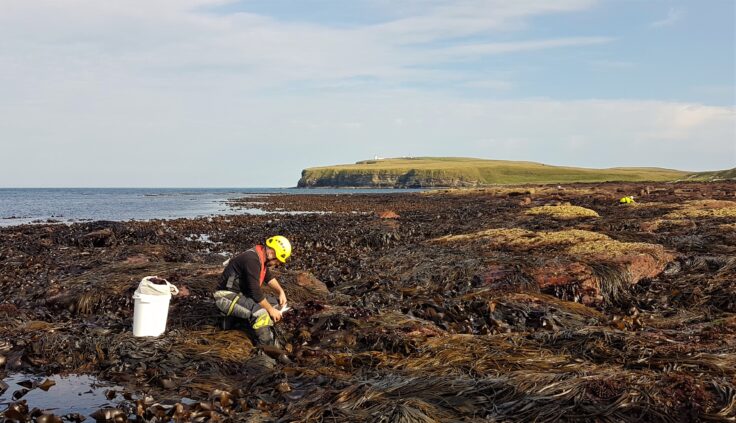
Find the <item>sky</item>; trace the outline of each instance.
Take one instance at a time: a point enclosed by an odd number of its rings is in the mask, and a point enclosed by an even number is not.
[[[736,2],[729,0],[339,0],[0,0],[0,187],[295,187],[303,168],[348,163],[375,157],[458,156],[599,168],[629,166],[650,166],[696,171],[736,168]]]

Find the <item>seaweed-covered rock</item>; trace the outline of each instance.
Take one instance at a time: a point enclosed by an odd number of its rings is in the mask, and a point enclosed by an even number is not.
[[[125,387],[109,394],[117,405],[100,410],[96,417],[123,421],[131,416],[148,421],[632,421],[681,421],[729,420],[736,400],[736,306],[733,280],[736,273],[736,228],[730,216],[736,183],[607,183],[553,186],[490,187],[484,189],[395,194],[273,195],[257,199],[269,214],[217,216],[195,219],[24,225],[0,229],[0,375],[20,371],[33,374],[86,373]],[[278,232],[290,238],[295,250],[286,268],[274,269],[292,308],[273,328],[281,349],[255,345],[247,323],[225,331],[212,298],[225,259]],[[157,275],[189,291],[171,299],[166,333],[158,338],[132,337],[133,292],[143,276]],[[73,413],[60,417],[28,410],[28,391],[49,385],[35,375],[28,386],[7,388],[21,399],[9,405],[2,419],[81,421],[85,416]],[[635,206],[617,207],[618,197],[639,193]],[[231,200],[231,204],[247,208],[252,199]],[[272,359],[286,353],[290,362]]]

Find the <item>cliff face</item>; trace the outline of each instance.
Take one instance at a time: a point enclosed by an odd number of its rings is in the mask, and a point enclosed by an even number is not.
[[[452,176],[443,174],[439,172],[431,172],[412,170],[401,173],[377,170],[372,172],[354,171],[345,170],[324,172],[317,172],[305,169],[302,174],[297,186],[301,188],[322,187],[349,187],[372,188],[417,188],[440,187],[474,187],[482,185],[478,180],[471,180],[461,176]]]
[[[315,187],[398,188],[466,187],[475,187],[500,184],[548,183],[596,182],[617,181],[670,181],[684,177],[689,173],[675,170],[654,168],[625,168],[595,169],[555,166],[532,162],[443,157],[407,157],[399,158],[361,161],[354,164],[350,164],[309,168],[303,170],[297,186],[303,188]]]

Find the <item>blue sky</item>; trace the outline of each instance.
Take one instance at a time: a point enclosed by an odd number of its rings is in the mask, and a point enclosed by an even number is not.
[[[430,51],[437,48],[487,42],[519,42],[572,37],[594,37],[607,38],[605,42],[568,49],[552,49],[515,52],[503,55],[473,56],[455,62],[433,63],[427,68],[453,71],[471,78],[484,78],[493,75],[507,84],[492,84],[485,90],[478,90],[478,85],[469,87],[451,77],[444,85],[435,81],[418,86],[424,89],[448,90],[466,95],[488,96],[495,87],[494,98],[547,97],[561,99],[618,98],[688,101],[730,106],[734,105],[734,20],[736,2],[728,0],[711,0],[707,2],[648,0],[619,0],[603,2],[588,2],[592,7],[566,13],[541,14],[530,18],[517,29],[477,34],[416,44],[416,48]],[[375,1],[353,1],[349,2],[268,0],[261,1],[234,2],[205,9],[217,14],[258,13],[288,22],[313,24],[345,29],[357,29],[401,17],[402,13],[392,11],[391,2]]]
[[[466,156],[591,167],[654,166],[691,170],[709,170],[736,167],[735,2],[728,0],[690,1],[640,0],[403,0],[328,1],[130,0],[122,3],[91,0],[0,0],[0,145],[4,153],[0,186],[293,186],[304,167],[352,162],[374,156]]]

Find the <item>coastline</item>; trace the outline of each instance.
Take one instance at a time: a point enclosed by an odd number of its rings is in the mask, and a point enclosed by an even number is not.
[[[248,208],[242,207],[235,209],[229,207],[231,203],[240,199],[261,198],[267,195],[292,195],[315,194],[347,195],[365,193],[398,193],[391,189],[330,189],[320,188],[307,191],[295,188],[27,188],[0,188],[0,227],[24,224],[37,224],[58,223],[69,224],[102,220],[109,221],[146,221],[150,220],[207,217],[237,214],[261,214],[265,212],[257,207]]]
[[[580,184],[562,189],[548,186],[441,192],[341,195],[277,194],[258,199],[266,215],[245,214],[164,220],[25,225],[0,228],[0,318],[8,323],[0,329],[5,374],[22,373],[52,375],[62,372],[90,374],[123,387],[135,399],[145,392],[156,399],[214,401],[216,414],[253,418],[305,419],[307,415],[325,415],[339,397],[350,406],[333,410],[336,420],[362,421],[377,412],[384,415],[397,405],[422,401],[447,418],[468,419],[479,414],[500,419],[517,419],[516,408],[500,409],[491,405],[505,400],[526,408],[525,418],[539,417],[557,405],[604,413],[633,387],[643,393],[641,410],[667,415],[689,412],[700,418],[727,405],[709,385],[731,386],[736,356],[736,305],[732,302],[736,229],[730,214],[736,212],[736,183],[678,184]],[[220,331],[211,296],[225,258],[275,233],[287,234],[295,246],[293,260],[279,274],[293,309],[279,326],[294,364],[286,367],[263,358],[242,331]],[[171,300],[167,333],[157,339],[132,338],[133,291],[143,276],[158,275],[191,291],[188,296]],[[687,395],[679,401],[667,387],[674,366],[684,386],[702,386],[710,408],[695,408]],[[532,376],[558,381],[560,388],[547,391],[522,388]],[[619,206],[616,200],[625,193],[638,196],[636,206]],[[376,390],[384,393],[367,407],[359,398]],[[625,420],[632,409],[619,408],[612,414]],[[700,355],[704,350],[720,355],[717,362]],[[609,396],[586,395],[606,388]],[[697,300],[679,293],[699,291]],[[234,401],[222,406],[223,391]],[[232,202],[247,207],[249,198]]]

